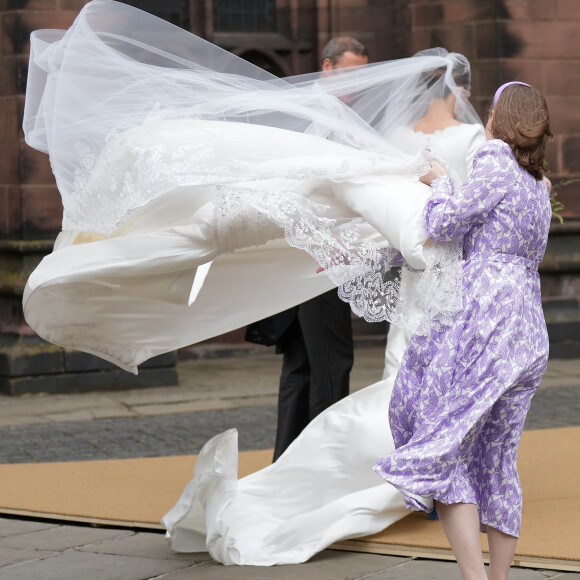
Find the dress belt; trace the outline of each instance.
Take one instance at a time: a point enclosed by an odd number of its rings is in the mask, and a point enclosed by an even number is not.
[[[471,254],[466,258],[466,262],[499,262],[523,266],[533,271],[537,271],[539,265],[536,261],[520,256],[508,254],[491,253],[486,255],[478,254]]]

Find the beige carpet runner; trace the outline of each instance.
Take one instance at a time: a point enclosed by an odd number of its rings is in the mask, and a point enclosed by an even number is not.
[[[173,505],[191,477],[196,456],[168,457],[58,463],[0,465],[0,513],[150,529],[161,529],[160,519]],[[539,568],[580,571],[580,427],[524,432],[519,454],[519,470],[524,492],[524,510],[521,537],[517,547],[516,564]],[[454,559],[439,522],[427,520],[423,514],[413,514],[381,533],[363,538],[338,543],[334,547],[347,550],[442,559]],[[272,450],[241,452],[239,460],[240,478],[271,463]],[[483,547],[487,549],[483,534]]]

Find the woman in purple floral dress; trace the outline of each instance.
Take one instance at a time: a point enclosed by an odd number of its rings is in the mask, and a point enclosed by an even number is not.
[[[516,466],[517,451],[526,414],[547,365],[548,339],[542,310],[538,266],[544,256],[551,216],[550,196],[542,179],[545,144],[551,133],[545,100],[535,89],[522,83],[510,83],[498,89],[486,130],[488,141],[475,154],[473,174],[458,189],[436,164],[424,179],[434,190],[425,211],[426,230],[434,241],[447,241],[463,237],[465,262],[463,271],[464,309],[456,316],[453,326],[427,336],[413,336],[396,381],[390,405],[390,423],[397,451],[377,462],[374,470],[404,493],[408,509],[430,511],[434,500],[464,579],[486,579],[478,530],[488,532],[490,551],[490,579],[507,578],[520,529],[522,494]]]

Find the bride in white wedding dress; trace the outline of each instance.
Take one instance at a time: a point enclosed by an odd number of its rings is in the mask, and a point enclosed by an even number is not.
[[[126,5],[105,0],[87,3],[70,30],[33,32],[24,121],[26,143],[49,154],[63,202],[63,229],[52,251],[31,275],[22,301],[27,322],[42,337],[59,345],[93,353],[131,371],[152,356],[219,335],[292,306],[336,286],[355,312],[371,321],[386,320],[421,333],[450,321],[461,304],[459,245],[427,243],[422,214],[430,189],[418,181],[428,166],[425,154],[406,154],[386,137],[399,126],[411,126],[427,111],[433,94],[447,86],[456,96],[455,117],[467,123],[478,119],[450,73],[458,56],[442,52],[354,69],[335,75],[279,79],[196,37]],[[301,562],[336,541],[377,532],[405,515],[402,497],[371,470],[377,459],[394,447],[386,420],[391,384],[378,383],[346,398],[315,419],[274,465],[237,482],[237,436],[234,429],[215,437],[205,446],[196,465],[194,478],[164,521],[172,548],[179,551],[208,550],[215,559],[226,564],[274,565]],[[394,266],[402,268],[400,276],[388,276]],[[314,273],[320,265],[327,275]]]
[[[479,122],[460,122],[455,115],[455,94],[445,86],[442,92],[433,95],[431,103],[424,116],[412,125],[396,127],[387,137],[394,142],[405,152],[412,153],[427,151],[445,168],[447,173],[457,185],[463,183],[472,171],[473,158],[477,150],[486,140],[484,126]],[[402,325],[390,325],[388,333],[383,374],[382,378],[394,380],[401,364],[402,359],[412,336],[412,330]],[[453,63],[452,72],[454,82],[463,92],[470,94],[471,74],[469,62],[458,54]],[[425,51],[429,53],[446,52],[441,49]]]
[[[340,540],[377,533],[407,515],[402,496],[398,491],[374,477],[370,470],[378,453],[388,454],[394,447],[386,416],[397,371],[412,333],[408,327],[391,324],[388,337],[383,380],[341,400],[315,418],[286,452],[272,465],[237,482],[237,432],[231,430],[215,437],[204,447],[195,469],[195,476],[176,505],[163,519],[173,549],[177,551],[209,551],[214,559],[227,564],[271,565],[303,562],[319,551]],[[459,123],[453,116],[455,93],[444,89],[440,94],[436,92],[426,113],[414,126],[397,126],[387,136],[407,153],[414,153],[426,149],[441,163],[457,182],[467,179],[475,152],[486,139],[482,123]],[[459,87],[468,92],[470,83],[469,63],[458,54],[453,59],[453,77]],[[445,51],[430,51],[445,56]]]

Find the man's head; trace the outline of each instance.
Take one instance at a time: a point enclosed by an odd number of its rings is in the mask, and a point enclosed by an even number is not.
[[[340,36],[332,39],[327,43],[322,52],[321,59],[321,71],[328,71],[343,68],[368,64],[369,59],[366,47],[360,42],[354,38],[347,36]]]

